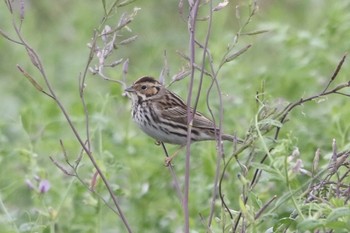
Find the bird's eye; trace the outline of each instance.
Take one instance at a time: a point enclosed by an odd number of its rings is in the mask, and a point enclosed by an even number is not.
[[[145,90],[147,87],[148,86],[145,85],[141,86],[141,89]]]

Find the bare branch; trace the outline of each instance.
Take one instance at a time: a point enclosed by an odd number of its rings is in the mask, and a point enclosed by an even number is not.
[[[69,170],[67,170],[60,164],[51,156],[49,156],[50,160],[54,163],[56,167],[60,169],[63,173],[69,176],[76,176],[76,175],[70,172],[67,171]]]
[[[61,111],[65,118],[70,128],[73,132],[77,140],[81,146],[88,156],[91,162],[96,169],[111,197],[121,219],[128,232],[132,232],[130,227],[119,205],[116,197],[104,174],[103,174],[96,161],[91,151],[89,135],[89,130],[88,125],[89,125],[87,108],[84,99],[85,78],[91,61],[95,50],[95,45],[91,47],[91,49],[86,68],[82,76],[80,76],[79,89],[82,102],[86,118],[86,123],[87,129],[86,133],[89,140],[83,140],[80,134],[73,123],[70,117],[65,108],[58,97],[56,96],[56,92],[52,86],[50,81],[46,74],[45,70],[43,66],[40,58],[36,52],[24,39],[20,30],[21,22],[18,27],[13,16],[12,23],[14,29],[21,44],[27,52],[28,56],[31,60],[32,64],[36,67],[45,83],[48,90],[48,93],[44,91],[42,87],[33,79],[31,75],[26,72],[19,66],[17,66],[20,71],[31,83],[37,90],[53,99]],[[69,174],[63,167],[52,158],[51,157],[52,162],[61,170],[65,173]],[[12,7],[10,1],[6,1],[10,12],[13,14]],[[112,13],[112,9],[113,9],[117,6],[118,0],[116,0],[108,13]],[[128,20],[132,19],[136,12],[133,14],[128,16]],[[64,153],[65,155],[65,150],[62,143],[61,144]],[[103,22],[108,18],[108,14],[104,19]],[[104,55],[99,58],[104,58]],[[128,2],[124,2],[125,4]],[[67,159],[66,154],[65,157]]]
[[[23,45],[21,42],[11,38],[11,37],[7,35],[4,31],[0,29],[0,33],[2,37],[3,37],[11,42],[21,45]]]
[[[188,20],[188,29],[190,37],[189,40],[190,62],[191,68],[190,81],[188,90],[187,105],[187,121],[188,127],[187,134],[186,153],[185,172],[184,191],[184,195],[182,205],[183,203],[184,219],[184,232],[189,233],[189,212],[188,208],[189,192],[190,167],[190,159],[191,153],[190,149],[191,145],[191,137],[192,123],[193,117],[195,113],[195,108],[193,112],[191,109],[192,95],[194,79],[194,74],[195,70],[194,66],[195,62],[195,42],[196,22],[199,4],[201,2],[198,0],[193,1],[189,1],[190,9]]]

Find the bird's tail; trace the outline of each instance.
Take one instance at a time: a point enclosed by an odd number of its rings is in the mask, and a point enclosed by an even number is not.
[[[226,134],[222,134],[222,140],[230,141],[233,142],[241,144],[244,142],[243,140],[238,138],[235,136],[230,135]]]

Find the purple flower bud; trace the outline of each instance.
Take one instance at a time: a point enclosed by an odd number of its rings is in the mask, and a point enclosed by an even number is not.
[[[21,0],[20,3],[20,18],[23,22],[24,18],[25,8],[24,0]]]
[[[39,184],[39,191],[40,193],[44,193],[48,192],[48,191],[50,188],[50,182],[47,180],[41,180]]]

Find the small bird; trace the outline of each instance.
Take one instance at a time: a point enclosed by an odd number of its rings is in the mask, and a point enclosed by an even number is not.
[[[187,141],[187,131],[188,127],[187,122],[187,106],[181,98],[169,90],[163,85],[152,77],[145,76],[140,78],[129,87],[125,89],[132,101],[132,118],[145,133],[159,142],[174,144],[180,145],[182,147],[186,145]],[[212,121],[196,111],[193,118],[191,134],[191,141],[216,140],[215,134],[219,134],[219,129],[215,127]],[[226,134],[222,134],[222,140],[241,143],[242,141],[233,136]],[[166,166],[170,165],[172,160],[176,155],[179,150],[174,154],[166,159]]]

